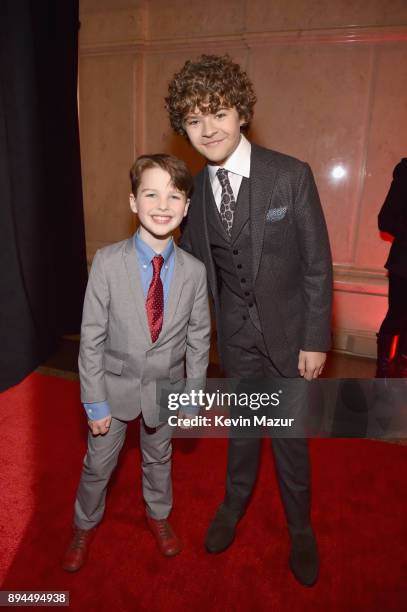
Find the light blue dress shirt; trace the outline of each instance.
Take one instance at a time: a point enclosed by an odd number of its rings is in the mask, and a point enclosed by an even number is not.
[[[139,231],[134,235],[135,255],[138,263],[143,291],[145,301],[147,298],[148,290],[152,280],[153,274],[152,258],[159,255],[140,238]],[[175,250],[172,238],[167,246],[161,254],[164,260],[160,273],[160,277],[163,285],[164,303],[164,313],[168,302],[169,292],[175,265]],[[102,401],[104,402],[85,403],[84,406],[88,419],[93,420],[98,420],[106,417],[111,414],[110,407],[108,401]]]

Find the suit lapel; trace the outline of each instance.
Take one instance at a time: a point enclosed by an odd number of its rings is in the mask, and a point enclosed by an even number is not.
[[[141,327],[148,343],[152,346],[152,341],[147,319],[143,290],[140,275],[134,244],[134,238],[132,237],[125,243],[124,257],[129,283],[134,301],[135,309],[137,313]]]
[[[277,175],[277,170],[272,163],[266,163],[261,159],[260,154],[261,149],[252,144],[250,179],[250,210],[252,253],[252,265],[253,281],[255,282],[258,272],[263,245],[264,233],[266,218],[266,213],[269,207],[275,186]]]
[[[246,223],[249,218],[249,179],[243,177],[240,187],[236,204],[236,210],[233,223],[231,235],[231,245],[237,240],[242,229]]]
[[[212,194],[207,192],[207,190],[211,189],[207,167],[205,167],[202,173],[201,189],[198,188],[197,193],[197,200],[200,195],[200,201],[196,202],[198,210],[202,212],[202,214],[198,216],[198,228],[202,227],[202,232],[199,232],[200,243],[202,250],[202,259],[206,267],[208,282],[214,302],[217,306],[218,299],[217,277],[211,251],[211,243],[208,229],[207,208],[211,203],[209,199]]]
[[[184,283],[184,274],[185,274],[183,257],[181,250],[174,243],[175,254],[175,258],[173,274],[171,281],[168,299],[164,313],[164,318],[161,332],[157,340],[154,345],[159,345],[162,340],[164,339],[167,332],[171,327],[171,323],[176,312],[181,296]]]

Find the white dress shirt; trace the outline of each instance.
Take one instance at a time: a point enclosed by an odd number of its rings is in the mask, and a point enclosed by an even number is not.
[[[235,150],[222,167],[228,171],[228,177],[236,202],[241,184],[243,177],[250,178],[251,144],[242,133],[240,141]],[[222,188],[216,173],[221,166],[211,165],[208,164],[209,177],[213,193],[218,210],[220,209]]]

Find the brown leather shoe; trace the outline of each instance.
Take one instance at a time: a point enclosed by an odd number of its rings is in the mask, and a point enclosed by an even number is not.
[[[176,556],[181,550],[181,544],[179,539],[166,519],[161,520],[157,520],[147,515],[147,523],[156,540],[162,554],[166,556]]]
[[[62,566],[65,571],[72,572],[78,571],[86,561],[91,540],[96,529],[94,528],[86,530],[75,527],[74,530],[74,534],[71,542],[65,554]]]

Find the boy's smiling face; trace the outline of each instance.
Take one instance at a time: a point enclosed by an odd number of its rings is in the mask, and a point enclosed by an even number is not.
[[[140,237],[154,249],[157,241],[167,239],[180,224],[182,219],[186,216],[189,204],[185,193],[178,190],[173,184],[170,174],[166,171],[159,167],[153,167],[144,170],[142,174],[136,197],[131,193],[130,198],[130,206],[132,211],[138,214],[140,225]]]
[[[239,116],[236,108],[221,108],[215,113],[203,113],[198,107],[193,111],[188,113],[184,120],[184,128],[191,144],[194,148],[206,158],[208,162],[217,165],[222,166],[234,151],[237,147],[240,141],[240,127],[245,124],[245,120]]]

